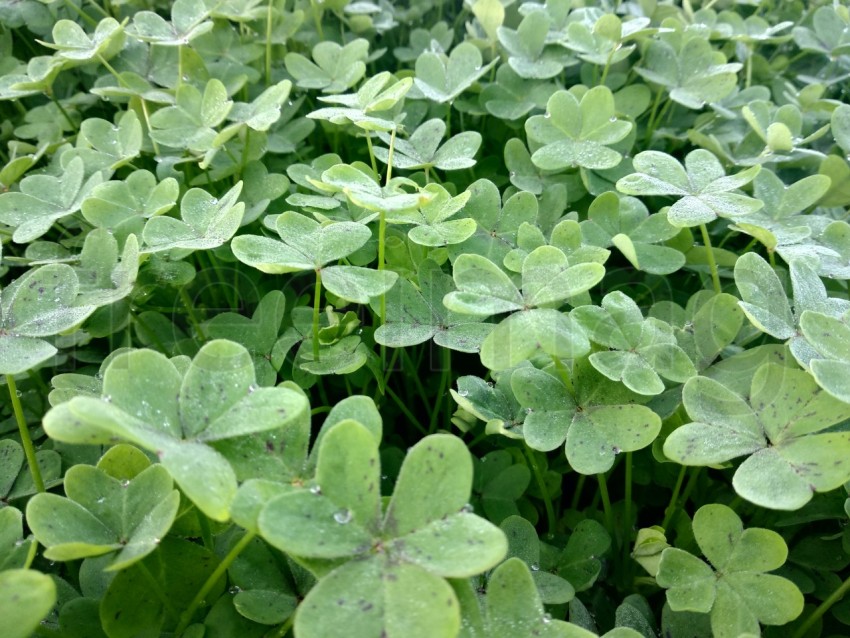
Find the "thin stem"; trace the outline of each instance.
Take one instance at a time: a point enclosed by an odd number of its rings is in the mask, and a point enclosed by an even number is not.
[[[178,45],[178,76],[176,86],[178,88],[182,85],[183,81],[183,49],[182,45]]]
[[[707,258],[711,273],[713,285],[716,293],[720,294],[722,290],[718,271],[708,230],[705,224],[699,224],[704,246],[706,249]]]
[[[429,435],[428,431],[418,419],[391,388],[388,385],[385,390],[386,395],[390,397],[400,410],[420,432],[424,435]]]
[[[659,86],[647,123],[647,128],[644,139],[645,146],[651,139],[654,130],[657,113],[663,93],[663,88]]]
[[[394,127],[391,132],[391,135],[388,152],[388,158],[386,180],[385,185],[388,185],[391,180],[393,163],[394,145],[396,134],[396,128]]]
[[[265,60],[265,78],[267,87],[271,86],[271,67],[272,45],[271,43],[272,27],[273,0],[268,0],[266,18],[266,25]]]
[[[371,166],[374,173],[376,177],[379,177],[379,173],[371,139],[371,131],[367,131],[366,139],[367,141],[367,146],[370,158]]]
[[[195,311],[195,309],[191,299],[187,291],[186,287],[180,287],[180,297],[182,302],[188,313],[189,320],[199,337],[205,343],[208,339],[203,329]]]
[[[314,292],[314,296],[312,330],[312,349],[314,360],[318,362],[320,359],[319,322],[321,304],[322,282],[320,269],[316,269],[316,284]]]
[[[94,27],[98,27],[98,22],[90,16],[84,12],[83,12],[81,8],[76,6],[71,0],[64,0],[64,4],[86,22],[89,26]]]
[[[235,544],[198,591],[189,606],[181,617],[177,628],[175,631],[175,636],[180,636],[185,630],[198,608],[205,599],[208,594],[234,561],[253,539],[255,535],[252,531],[247,531],[243,537]]]
[[[278,627],[273,629],[265,634],[264,638],[283,638],[286,634],[292,627],[296,614],[292,613],[287,620]]]
[[[52,102],[55,104],[72,131],[76,131],[77,128],[76,125],[68,113],[59,101],[55,96],[52,90],[47,93]]]
[[[207,517],[199,510],[197,510],[196,514],[204,547],[210,551],[214,551],[214,545],[212,533]]]
[[[6,381],[25,454],[34,485],[39,493],[45,492],[45,487],[38,464],[35,451],[25,418],[13,375],[7,373]]]
[[[602,501],[607,530],[613,539],[614,537],[614,517],[607,485],[607,479],[604,473],[596,474],[599,487],[599,494]]]
[[[536,458],[533,450],[525,444],[523,448],[543,499],[547,516],[548,530],[548,534],[553,537],[556,532],[556,528],[557,522],[552,501],[547,488],[543,475]]]
[[[687,467],[683,465],[680,469],[672,494],[667,507],[665,510],[665,517],[663,520],[661,527],[666,531],[669,525],[672,520],[677,509],[678,500],[681,489],[687,469]]]
[[[324,37],[322,25],[322,17],[323,11],[318,8],[315,0],[310,0],[314,22],[317,32],[319,36],[319,40],[322,41],[325,39]]]
[[[631,521],[632,513],[632,460],[632,452],[626,452],[625,457],[625,476],[624,509],[624,524],[623,555],[624,553],[623,563],[624,567],[629,564],[632,525]]]
[[[584,486],[586,481],[587,475],[581,474],[579,476],[570,506],[570,509],[577,510],[580,501]]]
[[[803,638],[808,631],[833,605],[842,599],[844,595],[850,588],[850,577],[847,577],[837,589],[832,592],[828,598],[824,600],[798,628],[791,638]]]
[[[429,429],[429,433],[434,433],[436,430],[437,424],[441,410],[441,407],[444,394],[448,394],[450,371],[445,364],[445,359],[441,357],[443,363],[442,368],[439,387],[436,400],[431,415]]]

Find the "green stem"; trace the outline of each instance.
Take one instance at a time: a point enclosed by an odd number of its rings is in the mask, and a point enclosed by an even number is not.
[[[78,129],[68,113],[57,98],[55,96],[52,90],[48,91],[48,95],[52,102],[55,104],[72,131],[76,131]]]
[[[318,362],[320,359],[319,322],[321,303],[322,284],[321,275],[321,269],[316,269],[316,284],[314,292],[314,298],[312,324],[312,349],[314,360]]]
[[[552,501],[545,483],[545,481],[534,452],[531,448],[526,445],[523,448],[541,493],[544,504],[546,510],[548,527],[548,534],[553,537],[556,532],[556,526],[557,522]]]
[[[428,431],[418,419],[391,388],[388,385],[385,389],[386,395],[390,397],[400,410],[423,435],[429,435]]]
[[[293,612],[287,620],[278,627],[273,629],[265,634],[264,638],[283,638],[286,634],[292,627],[295,618],[295,614]]]
[[[711,273],[713,285],[716,293],[720,294],[722,290],[718,271],[708,230],[705,224],[699,224],[704,246],[706,249],[707,258]]]
[[[677,509],[678,500],[681,489],[687,469],[687,467],[683,465],[680,469],[672,494],[667,507],[665,510],[665,515],[661,527],[666,531],[669,525],[672,520]]]
[[[178,45],[178,76],[176,86],[178,88],[182,85],[183,81],[183,49],[182,45]]]
[[[196,514],[204,547],[208,550],[213,551],[214,549],[214,543],[211,529],[207,517],[199,510],[197,510]]]
[[[797,629],[791,638],[803,638],[808,631],[833,605],[842,599],[844,595],[850,588],[850,577],[847,577],[837,589],[832,592],[828,598],[823,601],[801,625]]]
[[[644,145],[647,145],[651,138],[654,131],[657,113],[663,93],[663,87],[659,87],[647,122],[647,128],[644,139]]]
[[[371,139],[371,131],[367,131],[367,135],[366,136],[368,152],[370,157],[371,166],[376,178],[379,178],[379,173]]]
[[[190,623],[193,616],[208,594],[234,561],[253,539],[255,535],[252,531],[247,531],[243,537],[235,544],[198,591],[187,609],[182,615],[175,633],[178,637],[183,633]]]
[[[624,553],[623,563],[624,569],[629,564],[632,526],[631,520],[632,516],[632,460],[632,452],[625,452],[625,476],[624,509],[624,518],[623,529],[624,533],[623,544],[623,555]]]
[[[317,7],[315,0],[310,0],[314,22],[317,32],[319,36],[319,40],[322,41],[325,39],[324,37],[322,25],[322,17],[323,11]]]
[[[385,185],[388,185],[391,180],[393,163],[394,148],[394,144],[396,135],[396,128],[394,127],[391,132],[391,136],[388,151],[388,158],[386,180]]]
[[[431,414],[429,429],[429,433],[435,433],[437,424],[441,410],[443,395],[447,393],[450,382],[450,371],[445,364],[445,359],[443,353],[441,353],[441,358],[443,362],[439,387],[436,400]],[[442,350],[448,350],[444,348]]]
[[[604,473],[596,474],[599,487],[599,494],[602,501],[607,530],[613,539],[615,536],[613,511],[607,486],[607,479]]]
[[[266,85],[268,88],[271,84],[271,64],[272,46],[271,42],[272,24],[273,0],[268,0],[267,6],[266,21],[265,64],[265,73]]]
[[[191,299],[188,294],[186,287],[180,287],[180,297],[182,302],[188,313],[189,320],[202,342],[206,342],[208,339],[202,327]]]
[[[98,22],[90,16],[84,12],[83,12],[81,8],[76,6],[71,0],[64,0],[64,4],[81,18],[91,27],[98,27]]]
[[[45,487],[38,464],[35,451],[25,418],[13,375],[7,373],[6,381],[19,431],[29,468],[35,487],[39,493],[45,492]]]
[[[580,474],[578,479],[574,493],[571,502],[570,509],[577,510],[581,497],[584,487],[586,481],[587,475]]]

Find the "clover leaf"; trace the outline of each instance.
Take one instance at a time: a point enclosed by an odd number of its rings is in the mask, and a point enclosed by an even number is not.
[[[850,391],[845,373],[850,367],[850,354],[847,350],[847,343],[844,339],[849,335],[850,311],[846,310],[839,316],[834,307],[825,312],[825,308],[805,310],[799,318],[799,324],[803,334],[814,352],[808,362],[812,373],[819,386],[832,396],[846,403],[850,403]],[[839,299],[829,299],[831,301],[844,306]]]
[[[91,37],[75,22],[65,19],[59,20],[54,24],[52,32],[53,43],[41,42],[44,46],[57,50],[58,57],[74,63],[82,63],[97,60],[100,56],[108,58],[119,51],[123,43],[123,24],[119,24],[115,19],[108,17],[101,20],[97,25]]]
[[[566,36],[563,41],[564,46],[576,52],[581,59],[592,64],[603,66],[616,64],[628,58],[636,45],[626,45],[624,41],[647,35],[652,31],[646,28],[650,23],[649,18],[638,18],[623,22],[614,14],[603,14],[592,25],[579,21],[571,22],[568,26]]]
[[[666,590],[667,600],[672,610],[710,613],[712,633],[718,638],[735,638],[745,634],[760,635],[759,624],[784,625],[798,616],[803,610],[803,597],[796,585],[785,578],[767,573],[782,566],[787,556],[787,548],[781,536],[773,531],[760,528],[744,529],[740,518],[727,506],[711,503],[700,508],[694,516],[693,529],[696,541],[710,565],[681,549],[669,547],[663,551],[656,580]]]
[[[457,45],[448,56],[430,51],[424,52],[416,59],[414,84],[419,93],[427,99],[439,103],[451,102],[470,87],[496,64],[496,59],[484,65],[479,49],[471,43],[464,42]]]
[[[354,222],[338,222],[324,226],[300,214],[288,211],[277,217],[276,226],[280,241],[267,237],[251,235],[241,235],[231,242],[231,247],[237,259],[264,272],[275,274],[311,270],[321,272],[322,282],[330,292],[345,299],[359,303],[368,303],[371,298],[383,294],[395,284],[398,275],[391,271],[379,271],[357,266],[325,266],[330,263],[343,259],[363,246],[372,236],[368,227]]]
[[[359,37],[343,46],[331,41],[323,41],[314,46],[312,50],[313,61],[298,53],[292,52],[286,54],[284,61],[287,71],[295,78],[297,86],[301,88],[320,90],[325,93],[341,93],[358,83],[366,71],[365,63],[368,56],[369,42]]]
[[[112,553],[116,553],[105,569],[118,571],[126,568],[155,550],[175,519],[180,501],[179,492],[173,488],[172,477],[162,466],[152,465],[131,478],[120,480],[101,468],[80,464],[69,469],[64,476],[64,487],[67,497],[46,493],[36,495],[27,503],[27,520],[37,540],[46,547],[45,556],[51,560],[66,561]],[[58,519],[64,522],[60,527],[55,524]]]
[[[104,372],[102,397],[79,396],[52,408],[45,417],[44,428],[52,438],[68,443],[102,444],[126,441],[155,453],[181,489],[212,520],[226,521],[229,517],[229,507],[236,490],[236,477],[230,463],[214,446],[218,441],[281,429],[308,408],[303,395],[286,388],[256,388],[253,361],[245,348],[233,342],[214,340],[205,344],[188,366],[178,366],[162,354],[149,350],[138,350],[117,355]]]
[[[303,490],[281,495],[264,505],[258,520],[260,533],[270,544],[297,557],[339,561],[340,565],[323,574],[296,611],[295,629],[301,637],[324,636],[344,625],[351,636],[374,636],[383,632],[387,637],[455,636],[461,626],[458,599],[444,578],[466,578],[496,565],[508,548],[501,530],[464,509],[472,487],[472,463],[465,445],[451,435],[430,435],[410,449],[400,472],[396,488],[383,516],[380,505],[380,467],[377,442],[367,428],[349,419],[328,430],[319,447],[316,494]],[[358,595],[352,596],[352,584],[357,583]]]
[[[12,439],[1,439],[0,444],[0,460],[2,464],[0,471],[0,499],[6,502],[32,495],[38,491],[32,479],[32,475],[25,466],[25,455],[22,446],[16,441]],[[62,483],[62,460],[56,451],[45,449],[36,451],[36,459],[45,487],[49,489]],[[0,569],[8,567],[0,554]],[[10,553],[17,554],[17,545],[15,550]]]
[[[587,218],[581,225],[582,235],[589,243],[605,248],[616,246],[635,268],[654,274],[667,275],[679,270],[685,263],[685,256],[679,251],[671,247],[657,244],[672,239],[680,230],[668,222],[666,213],[662,212],[651,215],[642,203],[632,197],[618,197],[617,194],[609,191],[597,197],[590,205]]]
[[[642,395],[656,395],[664,391],[663,377],[678,383],[684,382],[696,374],[693,363],[687,355],[677,344],[674,332],[670,325],[652,317],[644,319],[640,309],[631,298],[618,290],[605,296],[600,306],[582,306],[573,310],[574,319],[584,328],[591,340],[609,348],[609,351],[595,352],[590,355],[590,362],[598,371],[610,379],[622,381],[630,390]]]
[[[107,306],[131,294],[138,273],[139,257],[138,242],[133,234],[126,239],[119,261],[118,241],[105,229],[96,229],[87,234],[79,259],[79,265],[75,268],[80,284],[80,304]]]
[[[785,510],[799,509],[809,501],[814,493],[835,489],[850,478],[850,432],[823,432],[846,418],[846,405],[818,388],[814,379],[805,372],[770,363],[758,367],[748,393],[742,396],[720,381],[705,377],[694,377],[686,383],[683,392],[684,405],[693,421],[678,428],[665,441],[664,452],[669,458],[686,465],[710,465],[722,463],[741,456],[749,457],[737,468],[732,484],[739,496],[764,507]]]
[[[205,153],[212,148],[216,135],[216,128],[223,122],[233,107],[233,102],[228,98],[226,86],[219,80],[214,78],[208,81],[202,94],[193,84],[181,84],[176,91],[176,104],[161,109],[152,114],[150,118],[151,131],[150,136],[155,142],[177,149],[186,149],[198,153]]]
[[[529,446],[542,451],[548,451],[565,444],[566,457],[573,469],[582,474],[602,473],[612,468],[617,454],[639,450],[651,444],[660,431],[662,421],[651,409],[641,405],[625,403],[618,404],[616,395],[603,398],[594,389],[593,376],[581,371],[574,381],[577,386],[576,395],[568,391],[561,381],[548,372],[529,367],[517,369],[511,376],[511,386],[515,397],[526,412],[522,433]]]
[[[32,634],[54,606],[57,598],[57,586],[51,577],[36,570],[22,569],[10,569],[0,572],[0,615],[4,636],[11,638],[26,638]]]
[[[644,54],[643,64],[635,69],[643,78],[668,90],[672,100],[690,109],[699,109],[709,102],[717,102],[734,91],[737,81],[736,73],[743,67],[740,63],[727,63],[726,58],[720,51],[714,50],[708,40],[697,36],[680,38],[682,42],[678,47],[668,41],[654,39],[650,41]]]
[[[176,203],[179,195],[179,186],[175,178],[166,178],[159,183],[153,174],[145,170],[135,170],[123,180],[111,180],[95,186],[82,203],[81,210],[84,218],[97,227],[113,230],[123,229],[140,234],[143,226],[143,219],[167,213]]]
[[[383,187],[371,171],[356,165],[339,164],[324,171],[321,176],[321,181],[312,181],[313,185],[331,193],[341,192],[355,205],[376,212],[399,213],[413,210],[429,198],[431,192],[407,193],[402,187],[416,184],[403,178],[394,178]]]
[[[144,252],[153,253],[175,249],[196,250],[211,249],[226,243],[234,234],[241,224],[245,206],[244,202],[237,202],[242,189],[242,182],[239,182],[220,198],[216,198],[203,189],[193,188],[186,192],[180,204],[180,220],[163,215],[150,218],[146,223],[143,232],[143,237],[146,247]]]
[[[16,243],[28,243],[40,237],[49,231],[55,221],[79,211],[82,202],[95,186],[104,181],[104,175],[100,170],[88,175],[82,157],[74,157],[64,166],[60,176],[44,174],[25,176],[20,183],[20,192],[10,192],[0,193],[0,222],[16,228],[12,237]]]
[[[70,151],[69,158],[78,155],[83,157],[88,171],[108,169],[115,170],[127,164],[141,153],[143,138],[141,122],[134,111],[126,111],[120,117],[116,125],[99,118],[88,118],[82,122],[76,148]]]
[[[440,146],[440,142],[446,134],[447,124],[441,119],[431,119],[422,124],[405,140],[397,137],[394,142],[393,166],[402,169],[429,169],[433,167],[448,171],[470,168],[475,165],[474,157],[481,145],[482,139],[481,135],[474,131],[463,132],[453,136]],[[375,147],[375,156],[384,163],[389,163],[389,148]],[[378,132],[378,137],[388,144],[392,140],[386,132]]]
[[[171,6],[171,22],[167,21],[156,13],[152,11],[140,11],[135,13],[132,25],[127,28],[127,33],[133,37],[145,42],[170,47],[178,47],[188,44],[196,38],[212,30],[215,24],[211,21],[206,19],[210,11],[202,0],[176,0]]]
[[[684,166],[671,156],[657,151],[644,151],[636,155],[633,161],[634,167],[638,172],[622,177],[616,184],[617,190],[625,194],[642,196],[665,195],[680,197],[669,210],[668,219],[674,226],[687,227],[708,223],[719,217],[733,218],[746,215],[762,208],[764,203],[759,200],[734,192],[754,179],[761,169],[757,165],[731,176],[726,176],[723,167],[713,154],[703,149],[697,149],[687,154]]]
[[[392,131],[397,126],[388,112],[401,101],[413,85],[413,78],[396,79],[388,72],[381,72],[367,80],[355,94],[331,95],[319,97],[323,101],[341,105],[343,106],[321,108],[308,114],[307,118],[326,120],[336,124],[353,124],[366,131]]]
[[[443,297],[453,291],[453,280],[433,260],[425,260],[419,265],[418,278],[419,288],[406,279],[400,278],[397,284],[386,294],[386,321],[375,331],[374,338],[380,344],[396,348],[419,344],[433,338],[437,345],[463,352],[478,352],[483,340],[493,328],[492,324],[482,323],[480,318],[449,311],[443,304]]]
[[[617,166],[623,155],[609,147],[625,138],[632,129],[632,123],[617,118],[613,94],[607,87],[601,86],[587,91],[579,101],[571,92],[561,90],[555,93],[548,99],[546,114],[533,116],[526,121],[525,127],[528,138],[538,146],[530,158],[537,167],[546,170],[556,170],[574,167],[590,169],[608,169]]]
[[[804,312],[809,311],[820,313],[836,319],[850,309],[850,301],[828,297],[826,289],[820,278],[808,262],[799,259],[792,261],[789,269],[793,296],[793,309],[779,278],[769,264],[755,253],[746,253],[739,258],[735,266],[735,281],[741,295],[740,306],[753,325],[762,331],[778,339],[787,340],[792,353],[801,365],[808,366],[813,358],[819,358],[815,350],[806,337],[800,333],[801,317]]]
[[[531,80],[526,80],[519,75],[508,65],[500,65],[496,73],[496,82],[489,84],[483,88],[480,98],[480,102],[489,113],[501,119],[510,120],[516,120],[528,114],[534,108],[545,109],[547,101],[558,88],[554,83]]]
[[[57,353],[56,347],[44,339],[75,327],[95,311],[96,305],[79,305],[80,284],[74,269],[64,264],[50,264],[29,271],[17,279],[0,293],[0,369],[1,374],[19,374],[37,366]]]
[[[429,184],[420,191],[419,206],[417,210],[405,211],[388,216],[387,221],[391,223],[410,224],[415,225],[408,233],[408,237],[415,243],[423,246],[436,247],[460,243],[466,240],[475,232],[477,225],[473,218],[451,219],[464,208],[471,195],[469,190],[454,197],[443,187],[437,184]]]
[[[571,66],[577,62],[568,50],[556,45],[552,46],[547,41],[551,24],[549,16],[543,11],[537,10],[526,15],[516,30],[501,26],[497,30],[498,39],[508,54],[508,65],[519,77],[527,79],[548,79],[559,75],[566,66]]]

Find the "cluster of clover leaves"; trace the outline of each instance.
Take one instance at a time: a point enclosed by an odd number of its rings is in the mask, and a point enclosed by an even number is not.
[[[680,638],[847,635],[850,621],[850,316],[850,8],[845,0],[176,0],[0,0],[0,378],[0,631],[3,638],[257,637],[350,638]]]

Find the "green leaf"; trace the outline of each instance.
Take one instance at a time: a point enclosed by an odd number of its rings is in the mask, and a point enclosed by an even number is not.
[[[456,46],[448,57],[435,52],[425,51],[416,60],[414,81],[416,89],[427,99],[439,103],[451,102],[489,71],[496,61],[494,60],[484,65],[480,51],[472,43],[464,42]]]
[[[322,281],[327,290],[339,297],[356,303],[367,304],[372,298],[382,296],[393,287],[398,279],[397,273],[385,270],[380,271],[354,266],[331,266],[322,270]]]
[[[216,134],[215,128],[224,121],[234,104],[228,98],[227,89],[219,79],[212,79],[206,84],[203,94],[193,84],[181,84],[176,90],[176,104],[160,109],[151,115],[150,122],[152,129],[150,133],[152,139],[160,144],[177,149],[185,149],[198,153],[203,153],[212,149]],[[191,3],[195,0],[185,0]]]
[[[27,520],[39,542],[47,548],[45,554],[50,559],[64,561],[116,552],[107,569],[114,570],[124,569],[156,549],[161,538],[167,533],[177,513],[180,493],[172,489],[172,481],[167,471],[160,466],[151,466],[131,480],[119,480],[108,475],[100,469],[78,464],[67,471],[64,482],[67,499],[53,494],[38,494],[30,500],[27,506]],[[56,520],[63,521],[61,526],[56,525]]]
[[[844,460],[850,447],[850,436],[842,432],[819,434],[832,425],[843,420],[843,404],[818,389],[812,377],[804,372],[766,363],[756,371],[747,400],[713,379],[696,377],[686,383],[683,394],[684,404],[694,422],[677,428],[665,441],[664,451],[667,456],[683,464],[706,465],[719,463],[744,455],[749,456],[734,474],[733,485],[741,496],[764,507],[786,510],[797,510],[811,499],[813,492],[834,489],[850,477],[850,466]]]
[[[325,93],[340,93],[354,86],[365,75],[369,44],[365,39],[355,39],[344,46],[328,41],[321,42],[313,47],[312,54],[313,61],[298,53],[291,52],[286,54],[284,61],[288,72],[295,78],[298,87],[321,90]]]
[[[668,218],[673,225],[680,227],[690,227],[708,223],[719,217],[734,218],[752,213],[762,208],[762,201],[734,192],[754,179],[760,170],[760,166],[754,166],[728,178],[721,164],[713,154],[703,149],[698,149],[686,155],[684,167],[669,155],[656,151],[644,151],[636,155],[633,162],[637,172],[621,178],[615,186],[622,193],[641,196],[658,195],[669,195],[681,198],[669,209]]]
[[[161,462],[182,489],[213,520],[228,520],[230,503],[236,491],[236,477],[226,458],[206,444],[281,428],[307,410],[306,397],[287,388],[256,388],[253,364],[249,353],[241,346],[232,342],[218,340],[206,343],[184,373],[162,355],[147,349],[121,354],[114,358],[104,373],[103,398],[79,396],[54,408],[45,416],[45,428],[52,438],[70,443],[113,443],[118,440],[125,440],[158,454]]]
[[[388,638],[453,638],[460,628],[459,604],[450,586],[443,580],[414,565],[396,564],[384,557],[379,556],[365,561],[352,561],[334,571],[316,585],[299,606],[295,621],[295,630],[301,638],[323,638],[343,627],[352,638],[369,638],[383,634]]]
[[[56,586],[50,577],[35,570],[11,569],[0,572],[0,623],[0,631],[9,638],[28,638],[52,608],[57,598]]]
[[[167,21],[152,11],[139,11],[134,16],[132,26],[127,29],[128,34],[142,41],[163,46],[179,47],[188,44],[196,38],[213,29],[214,23],[206,18],[209,12],[202,0],[178,0],[171,5],[171,22]]]

